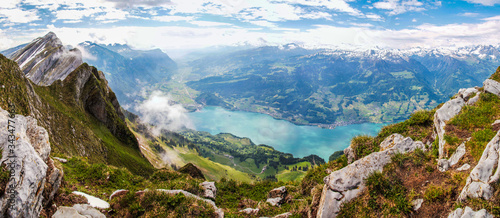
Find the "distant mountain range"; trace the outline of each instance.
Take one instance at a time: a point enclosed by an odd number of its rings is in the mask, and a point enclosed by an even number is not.
[[[170,93],[176,101],[182,103],[191,110],[207,105],[221,106],[228,109],[250,111],[269,114],[276,118],[285,119],[298,124],[320,125],[326,127],[365,122],[391,122],[405,119],[415,110],[432,108],[455,93],[459,87],[479,86],[484,79],[500,64],[500,46],[472,46],[453,49],[438,48],[434,49],[415,48],[403,50],[397,49],[309,49],[296,44],[288,44],[280,46],[268,46],[256,48],[228,49],[219,50],[215,53],[206,52],[190,55],[198,59],[177,63],[159,49],[151,50],[134,50],[127,45],[115,44],[105,45],[88,42],[80,43],[75,50],[65,49],[58,41],[57,47],[59,53],[79,55],[81,49],[84,53],[82,60],[102,70],[122,105],[133,111],[135,103],[140,102],[153,90],[160,90]],[[39,80],[43,84],[49,84],[54,81],[43,81],[43,76],[37,74],[36,60],[41,60],[40,51],[30,50],[20,51],[26,44],[2,52],[7,56],[21,61],[21,66],[27,75]],[[76,61],[73,67],[78,66],[79,60],[68,59],[67,61]],[[54,78],[63,78],[66,73]]]
[[[301,124],[331,124],[338,125],[361,122],[389,122],[405,119],[415,110],[435,107],[440,102],[454,94],[461,87],[479,86],[500,63],[500,46],[477,46],[454,49],[424,49],[416,48],[405,50],[392,50],[376,49],[372,50],[340,49],[327,50],[323,49],[309,50],[293,44],[283,46],[264,47],[211,56],[189,62],[192,71],[186,78],[191,81],[186,83],[190,88],[200,91],[197,101],[202,104],[223,106],[231,109],[253,111],[270,114],[275,117]]]

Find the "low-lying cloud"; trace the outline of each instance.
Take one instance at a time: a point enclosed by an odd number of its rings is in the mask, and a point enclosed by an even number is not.
[[[135,109],[140,115],[142,122],[152,125],[151,132],[156,135],[160,134],[162,130],[176,131],[185,128],[193,128],[193,125],[187,114],[188,111],[180,104],[175,104],[168,95],[166,95],[160,91],[154,91],[146,100],[136,106]]]

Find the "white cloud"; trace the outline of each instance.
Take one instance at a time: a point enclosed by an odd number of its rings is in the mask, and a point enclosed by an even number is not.
[[[40,20],[40,18],[37,14],[37,10],[24,10],[16,8],[12,9],[0,9],[0,17],[6,17],[7,20],[13,23],[27,23],[32,22],[38,20]]]
[[[379,15],[371,13],[367,14],[364,16],[369,19],[376,20],[374,21],[378,21],[382,20],[382,17]]]
[[[482,19],[484,20],[489,21],[499,21],[500,19],[500,15],[498,16],[491,17],[487,18]]]
[[[412,11],[422,11],[426,10],[426,7],[436,7],[441,5],[441,2],[439,1],[434,2],[430,3],[432,5],[426,5],[418,0],[384,0],[373,3],[373,6],[378,9],[387,10],[389,15],[396,15]]]
[[[22,1],[20,0],[2,0],[2,3],[0,4],[0,8],[15,8],[17,4],[18,4]]]
[[[95,20],[104,21],[116,21],[126,19],[129,14],[129,12],[120,10],[113,9],[105,11],[105,14],[100,15],[96,16]]]
[[[102,9],[93,8],[89,8],[87,9],[76,9],[58,10],[56,13],[56,19],[63,20],[80,20],[85,17],[89,17],[97,13],[102,12]]]
[[[500,0],[466,0],[467,2],[472,3],[479,4],[487,6],[492,6],[496,4],[500,4]]]
[[[194,20],[194,17],[192,16],[179,16],[171,15],[173,16],[166,15],[164,16],[156,16],[152,18],[153,20],[165,22],[185,21],[189,21]]]
[[[189,23],[199,26],[206,27],[223,26],[230,26],[233,24],[220,22],[204,21],[192,21]]]
[[[465,12],[467,13],[462,13],[458,14],[459,16],[470,17],[475,17],[479,16],[479,13],[475,13]]]
[[[142,122],[153,125],[151,130],[153,134],[158,135],[160,134],[162,130],[166,130],[175,131],[185,127],[189,128],[193,128],[193,125],[189,118],[187,114],[188,111],[180,104],[174,104],[170,99],[170,97],[166,95],[159,91],[154,91],[147,100],[136,106],[135,109],[139,112]]]
[[[289,0],[288,3],[294,4],[298,4],[310,6],[321,7],[327,7],[325,8],[336,10],[336,11],[348,13],[354,15],[360,15],[362,14],[359,10],[352,7],[345,1],[341,0]]]
[[[417,19],[413,18],[412,21],[413,22],[417,22]]]

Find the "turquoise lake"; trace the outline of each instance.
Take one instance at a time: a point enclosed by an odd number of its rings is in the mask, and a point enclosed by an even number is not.
[[[219,107],[206,107],[200,111],[194,112],[188,114],[196,130],[209,132],[214,135],[221,133],[229,133],[241,137],[248,137],[256,144],[265,144],[273,147],[277,150],[287,153],[291,153],[296,157],[303,157],[311,154],[315,154],[323,158],[327,161],[330,155],[336,151],[345,149],[349,144],[352,137],[362,134],[371,135],[376,135],[385,124],[364,123],[337,127],[334,129],[324,129],[313,126],[306,126],[296,125],[287,121],[275,119],[269,115],[251,112],[235,111],[229,111]]]

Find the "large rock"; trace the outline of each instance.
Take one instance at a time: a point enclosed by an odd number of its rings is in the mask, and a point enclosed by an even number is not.
[[[448,218],[493,218],[493,216],[484,209],[479,210],[477,211],[473,211],[472,208],[468,207],[466,207],[464,211],[462,208],[457,208],[456,210],[449,214]]]
[[[285,202],[287,195],[287,190],[285,186],[281,186],[283,187],[279,187],[272,190],[268,193],[268,199],[265,201],[269,203],[273,206],[280,206]]]
[[[351,200],[358,196],[365,188],[365,179],[375,172],[381,172],[384,166],[390,162],[391,162],[391,156],[396,153],[405,153],[413,151],[418,148],[425,149],[425,145],[419,141],[414,142],[411,138],[407,137],[389,146],[385,146],[385,150],[373,153],[360,159],[345,167],[332,173],[324,178],[325,184],[318,209],[317,217],[327,218],[336,217],[343,203]],[[403,137],[398,134],[394,134],[388,137],[390,141]]]
[[[7,184],[6,194],[2,195],[0,199],[0,206],[1,214],[11,217],[38,217],[42,208],[43,193],[46,180],[46,175],[48,167],[44,160],[50,152],[50,146],[48,136],[43,128],[37,126],[37,122],[34,118],[17,115],[12,119],[15,123],[9,123],[15,127],[14,133],[16,140],[15,147],[9,147],[8,138],[9,133],[7,130],[9,116],[8,112],[0,108],[0,125],[3,129],[0,132],[0,147],[3,151],[2,157],[0,162],[8,166],[7,168],[11,171],[11,179]],[[9,208],[9,200],[13,200],[13,205]],[[37,148],[33,147],[33,142]]]
[[[214,182],[210,182],[206,181],[202,183],[201,182],[200,187],[201,185],[204,191],[203,197],[213,199],[217,198],[216,197],[216,195],[217,189]]]
[[[465,155],[466,151],[465,142],[463,142],[456,150],[449,159],[439,159],[438,162],[438,170],[442,172],[444,172],[448,170],[451,167],[459,162],[461,158]]]
[[[96,209],[87,204],[76,204],[72,206],[74,207],[59,206],[57,210],[52,217],[53,218],[106,218],[106,216]]]
[[[500,174],[500,130],[491,141],[487,145],[482,155],[480,160],[471,172],[468,178],[466,184],[461,193],[459,197],[459,201],[463,201],[467,199],[467,197],[474,198],[483,198],[487,200],[490,199],[494,191],[492,186],[489,184],[495,183],[499,180]]]
[[[445,142],[444,137],[446,121],[450,120],[452,118],[457,115],[465,104],[465,101],[459,95],[458,97],[450,100],[445,103],[442,107],[437,110],[434,116],[434,124],[437,134],[439,138],[439,158],[443,160],[444,154],[444,146]]]
[[[483,83],[484,87],[484,91],[490,93],[494,94],[498,96],[500,96],[500,83],[496,81],[490,79],[486,79]]]

